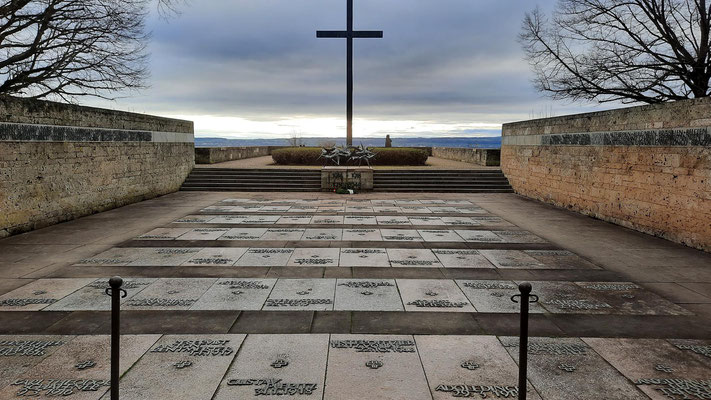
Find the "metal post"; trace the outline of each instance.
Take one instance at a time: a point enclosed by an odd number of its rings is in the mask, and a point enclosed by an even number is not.
[[[346,144],[349,149],[352,145],[353,133],[352,127],[353,121],[353,0],[348,0],[347,3],[347,79],[347,142]]]
[[[530,294],[532,290],[532,286],[529,282],[524,282],[519,285],[520,294],[512,296],[512,301],[517,302],[516,297],[521,297],[520,330],[519,357],[519,375],[518,386],[519,400],[526,400],[527,396],[527,369],[528,341],[529,303],[534,303],[538,301],[538,296]]]
[[[119,387],[120,365],[120,299],[128,294],[121,287],[123,283],[122,277],[116,276],[109,279],[109,287],[105,291],[106,294],[111,296],[111,357],[110,361],[111,365],[110,378],[110,400],[119,400]]]

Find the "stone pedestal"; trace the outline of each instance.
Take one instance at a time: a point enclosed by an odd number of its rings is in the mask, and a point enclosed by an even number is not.
[[[321,187],[322,191],[333,191],[340,187],[349,188],[358,191],[369,191],[373,189],[373,171],[372,167],[362,166],[329,166],[321,168]]]

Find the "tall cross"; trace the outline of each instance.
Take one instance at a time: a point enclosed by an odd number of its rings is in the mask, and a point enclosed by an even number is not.
[[[353,106],[353,38],[383,38],[383,31],[353,31],[353,0],[347,0],[347,30],[343,31],[317,31],[317,38],[343,38],[347,39],[347,66],[346,64],[347,78],[346,86],[347,92],[347,105],[346,109],[347,123],[347,145],[352,147],[352,128]]]

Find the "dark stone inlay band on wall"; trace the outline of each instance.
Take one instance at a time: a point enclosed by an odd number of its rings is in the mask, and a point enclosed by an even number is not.
[[[540,135],[534,135],[540,140],[533,140],[538,143],[525,142],[520,145],[526,145],[585,146],[660,146],[664,147],[679,146],[702,146],[706,147],[711,146],[711,134],[707,128],[682,128],[676,129],[642,130],[610,132],[572,133]],[[526,138],[526,135],[520,136],[504,136],[503,145],[517,145],[515,138]]]
[[[44,141],[67,142],[124,142],[128,141],[139,142],[152,142],[152,132],[148,131],[92,128],[59,126],[51,125],[40,125],[5,123],[0,123],[0,141]]]

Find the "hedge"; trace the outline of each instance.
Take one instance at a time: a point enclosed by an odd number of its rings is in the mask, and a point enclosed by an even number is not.
[[[370,162],[371,165],[385,166],[412,166],[425,165],[428,158],[427,152],[421,149],[393,147],[389,148],[380,147],[378,148],[369,148],[377,155]],[[275,163],[281,165],[335,165],[331,162],[327,163],[324,159],[320,157],[322,148],[317,147],[295,147],[275,150],[272,153],[272,157]],[[357,163],[349,162],[345,165],[357,165]],[[367,165],[364,161],[362,165]]]

